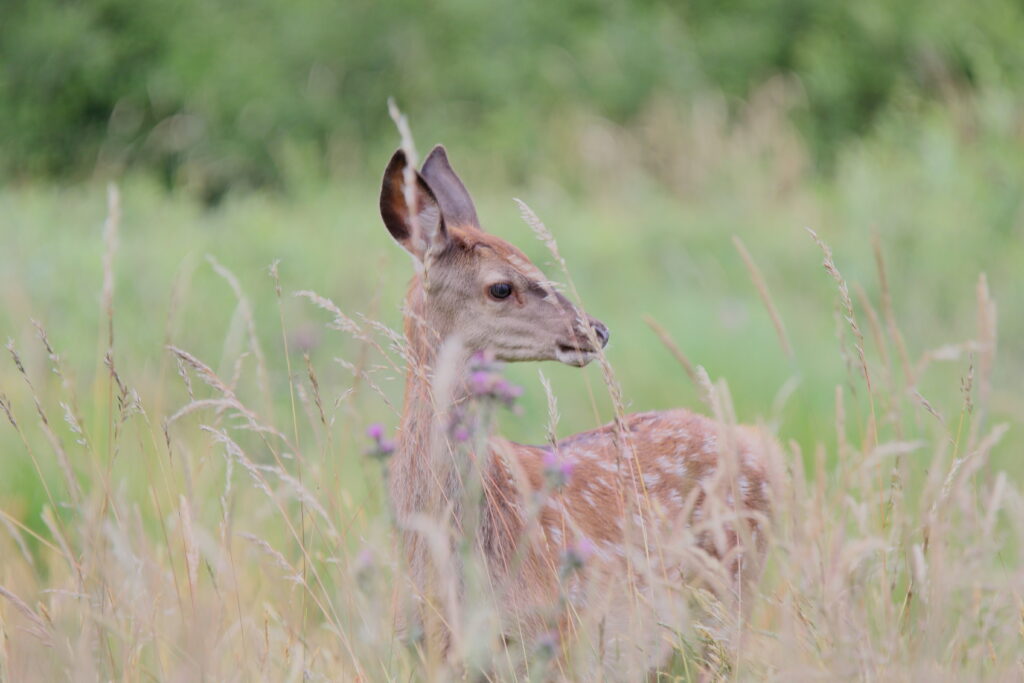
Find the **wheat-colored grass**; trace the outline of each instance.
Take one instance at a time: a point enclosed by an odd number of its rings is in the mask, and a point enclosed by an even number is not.
[[[309,355],[295,368],[289,355],[264,352],[259,339],[280,336],[288,349],[289,321],[282,306],[277,330],[259,329],[240,279],[211,259],[237,302],[244,347],[222,365],[169,343],[166,360],[178,369],[140,390],[119,369],[114,284],[116,230],[129,220],[112,190],[100,311],[104,334],[95,361],[102,370],[90,386],[80,386],[40,325],[36,343],[47,362],[34,373],[13,341],[7,344],[16,385],[2,387],[0,408],[24,451],[5,455],[30,460],[47,497],[40,520],[26,520],[0,502],[0,680],[545,680],[612,680],[640,674],[602,670],[586,634],[554,656],[551,643],[511,643],[496,636],[494,588],[480,574],[466,581],[465,605],[436,603],[436,616],[454,630],[460,658],[449,662],[395,627],[396,615],[416,600],[383,494],[384,472],[364,434],[368,404],[387,409],[383,379],[402,372],[408,359],[400,335],[376,320],[349,315],[325,297],[299,290],[300,299],[327,312],[329,333],[354,344],[356,360],[338,359],[353,376],[348,386],[327,386]],[[1014,680],[1022,677],[1024,578],[1019,557],[1024,537],[1024,504],[1019,481],[990,467],[990,457],[1012,425],[988,423],[998,334],[996,308],[983,275],[976,288],[977,326],[961,339],[913,357],[911,349],[934,346],[899,327],[879,243],[874,247],[882,296],[874,303],[866,286],[850,288],[826,243],[815,235],[826,259],[820,286],[834,293],[854,346],[853,375],[835,391],[835,434],[825,442],[800,446],[782,432],[788,487],[777,503],[767,565],[742,618],[702,591],[691,595],[691,618],[663,626],[676,655],[657,675],[660,680]],[[720,421],[736,421],[728,385],[691,361],[663,327],[650,323]],[[793,348],[752,253],[736,245],[786,349]],[[579,297],[554,236],[523,204],[522,213],[554,256],[570,294]],[[610,362],[602,358],[602,380],[588,391],[609,393],[619,419],[628,405]],[[937,361],[954,357],[969,362],[959,381],[927,383]],[[271,273],[279,302],[305,283],[275,267]],[[560,399],[545,380],[551,434],[558,428]],[[961,406],[958,414],[939,413],[950,397]],[[426,529],[442,549],[445,529]]]

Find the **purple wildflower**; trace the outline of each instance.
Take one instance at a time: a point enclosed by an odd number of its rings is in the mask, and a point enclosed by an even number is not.
[[[522,388],[512,384],[502,377],[497,380],[493,385],[492,392],[496,398],[510,405],[522,394]]]
[[[573,546],[571,546],[571,550],[584,561],[590,558],[594,554],[596,547],[591,539],[586,536],[581,536]]]
[[[567,485],[571,478],[575,466],[575,462],[567,458],[563,458],[556,450],[546,450],[543,457],[544,474],[549,484],[553,488],[560,488]]]
[[[481,370],[475,370],[470,376],[470,388],[473,395],[482,396],[490,394],[494,383],[494,377],[491,373]]]
[[[500,374],[500,364],[493,360],[493,354],[478,352],[472,356],[469,367],[470,372],[468,380],[469,391],[475,398],[493,399],[504,404],[509,408],[513,408],[516,400],[522,393],[522,388],[512,384]]]
[[[375,457],[385,458],[391,455],[395,449],[395,442],[391,439],[384,437],[384,427],[379,423],[373,423],[367,428],[366,433],[368,437],[374,441],[374,445],[368,450],[368,454]]]
[[[548,631],[540,636],[537,641],[537,646],[538,654],[544,659],[548,660],[554,658],[559,648],[559,637],[557,632],[553,631]]]
[[[357,572],[361,572],[371,568],[374,564],[374,554],[372,550],[364,547],[358,554],[354,562],[354,566]]]
[[[569,546],[562,552],[560,573],[563,579],[583,568],[588,560],[594,552],[595,547],[592,541],[583,535],[575,544]]]
[[[355,576],[361,583],[367,581],[374,575],[374,571],[376,567],[376,558],[374,553],[369,547],[364,547],[357,555],[352,563],[351,568]]]
[[[492,351],[486,350],[488,351],[477,351],[471,356],[470,363],[471,368],[475,370],[492,370],[495,363],[495,358]]]

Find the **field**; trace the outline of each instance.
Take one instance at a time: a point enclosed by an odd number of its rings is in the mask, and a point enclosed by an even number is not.
[[[607,355],[629,411],[684,406],[707,412],[707,388],[694,383],[652,326],[662,328],[691,362],[706,369],[720,406],[733,406],[738,420],[766,424],[786,446],[791,493],[778,503],[776,540],[743,639],[724,641],[696,622],[665,630],[678,651],[663,680],[696,680],[702,667],[726,679],[1010,680],[1024,675],[1024,463],[1024,305],[1024,141],[1020,113],[997,98],[978,97],[884,121],[872,135],[844,150],[830,175],[812,173],[808,152],[769,97],[736,118],[706,103],[679,120],[667,114],[637,134],[594,121],[567,144],[586,160],[572,188],[545,173],[517,183],[492,175],[473,149],[447,141],[454,164],[465,169],[486,228],[518,245],[556,281],[565,278],[511,200],[523,199],[553,232],[586,309],[612,329]],[[134,175],[117,185],[14,183],[0,190],[0,337],[10,342],[1,369],[0,483],[0,679],[445,680],[453,672],[392,630],[392,596],[408,590],[386,507],[381,461],[369,456],[366,427],[378,421],[393,433],[402,396],[402,361],[386,328],[401,330],[400,303],[412,266],[387,235],[377,214],[378,171],[355,171],[329,180],[307,179],[287,194],[231,193],[214,209]],[[562,436],[609,421],[613,408],[599,367],[507,366],[508,377],[525,388],[521,413],[502,413],[499,430],[525,443],[543,442],[550,416],[538,371],[551,380]],[[523,665],[494,639],[467,627],[465,667],[503,679],[540,680],[561,665],[572,680],[594,680],[576,649],[557,659],[524,646]],[[321,309],[303,290],[329,298],[346,317]]]

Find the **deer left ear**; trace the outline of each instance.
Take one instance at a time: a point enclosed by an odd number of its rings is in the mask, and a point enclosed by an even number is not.
[[[380,208],[382,219],[394,239],[421,262],[425,261],[428,255],[439,253],[447,246],[449,238],[440,206],[433,192],[421,176],[409,166],[404,151],[400,149],[395,152],[384,173],[380,198]]]

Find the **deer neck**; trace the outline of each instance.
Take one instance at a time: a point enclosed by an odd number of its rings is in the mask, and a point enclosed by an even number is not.
[[[409,352],[404,401],[396,448],[391,467],[391,482],[393,503],[399,516],[421,513],[437,518],[450,503],[458,507],[462,494],[462,482],[456,460],[458,453],[453,452],[448,436],[451,419],[451,408],[468,400],[465,378],[470,352],[457,348],[455,336],[430,308],[420,277],[416,276],[406,298],[404,326]]]

